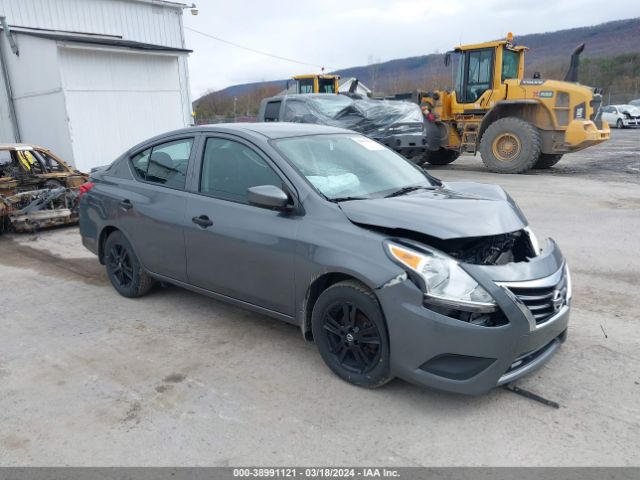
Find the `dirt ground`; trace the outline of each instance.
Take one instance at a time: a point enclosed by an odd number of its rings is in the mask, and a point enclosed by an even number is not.
[[[640,316],[640,257],[640,131],[614,131],[611,142],[566,157],[551,171],[512,176],[489,174],[478,158],[462,158],[450,166],[430,169],[444,180],[469,180],[502,184],[519,203],[539,237],[553,236],[567,257],[573,273],[574,304],[568,340],[545,367],[517,384],[561,404],[556,410],[499,388],[481,397],[465,397],[427,390],[396,380],[375,392],[343,383],[324,366],[313,344],[305,343],[297,328],[175,287],[159,288],[140,300],[123,299],[113,290],[96,258],[82,247],[76,226],[36,234],[0,236],[0,456],[0,465],[358,465],[433,466],[472,465],[579,466],[640,464]]]

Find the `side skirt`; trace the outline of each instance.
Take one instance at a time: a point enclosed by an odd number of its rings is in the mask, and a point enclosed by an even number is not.
[[[225,302],[232,304],[245,309],[249,310],[274,318],[281,320],[299,327],[299,321],[294,317],[240,300],[221,294],[198,287],[167,277],[147,271],[148,274],[158,281],[169,283],[182,288]]]

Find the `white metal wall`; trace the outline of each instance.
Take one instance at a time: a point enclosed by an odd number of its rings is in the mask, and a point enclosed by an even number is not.
[[[178,60],[177,55],[165,55],[134,53],[123,51],[96,50],[91,48],[60,47],[60,66],[75,165],[81,170],[88,171],[93,167],[108,164],[128,148],[154,135],[186,126],[181,116],[182,100]]]
[[[108,163],[132,145],[148,137],[192,123],[187,60],[186,55],[146,53],[127,50],[89,46],[79,48],[78,44],[58,42],[16,33],[21,54],[17,58],[10,50],[3,34],[0,40],[5,45],[17,114],[23,141],[49,147],[81,170]],[[185,48],[182,29],[182,8],[151,0],[0,0],[0,13],[6,16],[9,25],[34,28],[119,36],[129,40],[178,48]],[[14,141],[8,113],[8,105],[0,75],[0,141],[9,142]]]
[[[178,48],[183,48],[182,9],[168,6],[160,3],[153,5],[149,2],[144,2],[133,0],[0,0],[0,13],[5,15],[9,25],[26,27],[120,36],[124,39]]]
[[[20,57],[14,55],[8,47],[5,39],[3,39],[11,82],[13,89],[13,96],[19,127],[23,142],[37,143],[55,150],[59,155],[72,161],[73,155],[68,128],[64,96],[59,72],[57,44],[53,41],[23,35],[18,38],[21,51]],[[2,141],[14,142],[13,134],[3,130]],[[4,90],[0,93],[4,97]]]

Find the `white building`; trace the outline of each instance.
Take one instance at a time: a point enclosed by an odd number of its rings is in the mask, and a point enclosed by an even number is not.
[[[7,27],[2,29],[0,40],[3,67],[0,77],[0,143],[19,141],[38,144],[50,149],[82,171],[109,163],[129,147],[153,135],[192,124],[187,58],[182,19],[185,4],[162,0],[0,0],[0,16],[4,16]]]

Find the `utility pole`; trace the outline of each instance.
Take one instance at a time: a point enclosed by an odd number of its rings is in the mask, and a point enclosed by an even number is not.
[[[14,138],[17,143],[21,142],[21,137],[16,114],[9,73],[8,69],[7,60],[4,49],[4,44],[2,39],[0,36],[0,62],[2,65],[2,71],[9,109],[9,115],[13,130],[13,134]],[[14,38],[6,22],[6,18],[4,16],[0,16],[0,24],[9,43],[14,54],[17,56],[19,55],[19,50]]]

